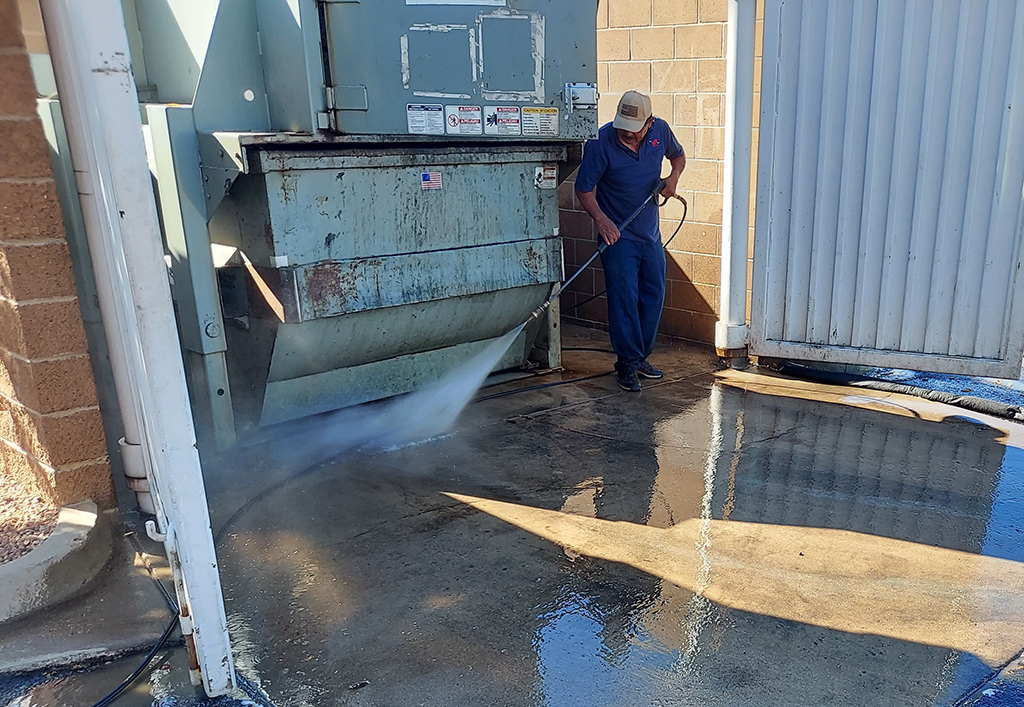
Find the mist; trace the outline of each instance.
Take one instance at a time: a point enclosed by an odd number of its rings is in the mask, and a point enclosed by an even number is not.
[[[352,407],[287,424],[273,446],[275,455],[281,454],[292,469],[314,465],[345,452],[358,451],[386,451],[436,438],[448,431],[523,328],[523,324],[490,343],[472,358],[434,383],[407,394],[379,402]]]

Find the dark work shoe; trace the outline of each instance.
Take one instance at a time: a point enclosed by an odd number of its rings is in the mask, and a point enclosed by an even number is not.
[[[636,375],[649,379],[660,379],[664,377],[664,372],[654,367],[648,362],[645,360],[640,365],[636,371]]]
[[[641,392],[641,386],[637,376],[637,372],[630,369],[626,369],[624,370],[620,370],[617,375],[617,382],[620,388],[632,392]]]

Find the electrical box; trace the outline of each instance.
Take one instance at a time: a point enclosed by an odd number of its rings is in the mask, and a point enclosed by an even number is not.
[[[334,130],[349,134],[404,134],[485,139],[578,139],[591,137],[596,129],[596,32],[579,31],[581,26],[594,25],[593,3],[540,0],[363,0],[324,3],[328,103]],[[590,102],[573,106],[572,85],[593,87]]]

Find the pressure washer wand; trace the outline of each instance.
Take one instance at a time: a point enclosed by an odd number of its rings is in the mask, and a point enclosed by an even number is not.
[[[527,323],[540,317],[553,302],[568,286],[580,274],[607,248],[608,244],[599,238],[600,242],[596,250],[582,266],[567,280],[561,286],[549,299],[532,312],[530,316],[526,321]],[[643,210],[648,204],[659,195],[665,184],[665,179],[659,179],[655,186],[645,199],[617,228],[621,233]]]

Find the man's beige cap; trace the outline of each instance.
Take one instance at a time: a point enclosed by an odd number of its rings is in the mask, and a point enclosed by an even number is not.
[[[634,132],[640,132],[652,114],[652,105],[649,97],[636,91],[627,91],[620,99],[613,123],[613,128]]]

